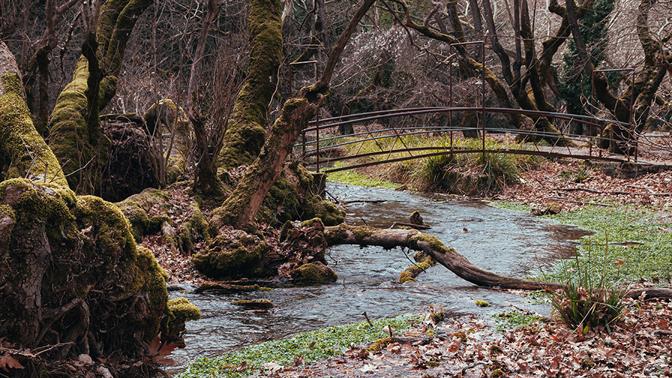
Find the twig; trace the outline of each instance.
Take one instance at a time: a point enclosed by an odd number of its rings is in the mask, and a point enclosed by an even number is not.
[[[370,320],[366,311],[362,313],[364,314],[363,315],[370,326],[373,327],[373,323]]]

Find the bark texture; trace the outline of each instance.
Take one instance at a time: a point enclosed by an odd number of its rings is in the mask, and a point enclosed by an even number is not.
[[[165,280],[167,275],[159,266],[151,251],[136,245],[128,222],[116,206],[94,196],[77,196],[71,191],[55,156],[35,129],[24,100],[25,96],[14,58],[5,45],[0,40],[0,159],[3,163],[0,170],[0,259],[0,338],[30,348],[47,345],[58,345],[42,354],[40,358],[56,358],[86,353],[95,358],[115,354],[137,358],[144,353],[147,344],[160,337],[162,341],[173,342],[172,337],[180,337],[184,328],[183,320],[196,316],[183,302],[169,306]]]
[[[282,41],[281,0],[251,0],[250,5],[250,12],[248,18],[248,26],[251,38],[251,49],[249,67],[246,79],[242,86],[229,119],[224,137],[224,143],[219,156],[219,166],[224,169],[228,169],[249,164],[257,157],[266,139],[267,109],[271,101],[276,85],[277,70],[283,55]]]
[[[152,0],[119,0],[106,2],[102,5],[94,36],[91,30],[84,44],[82,56],[77,63],[71,80],[59,95],[49,121],[49,144],[67,175],[70,187],[80,193],[97,193],[101,182],[101,168],[105,161],[107,147],[99,125],[98,112],[105,107],[116,93],[117,78],[121,70],[126,44],[137,19],[148,6],[152,4]]]

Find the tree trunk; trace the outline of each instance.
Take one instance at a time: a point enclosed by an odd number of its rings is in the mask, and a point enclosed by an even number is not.
[[[248,23],[251,51],[247,77],[242,86],[235,102],[234,107],[227,124],[223,146],[219,154],[219,167],[226,170],[252,163],[260,152],[266,138],[267,111],[275,90],[278,67],[283,57],[281,10],[281,0],[251,0]]]
[[[281,115],[275,122],[259,156],[247,169],[242,179],[220,208],[216,209],[214,213],[213,224],[218,227],[226,224],[242,229],[255,219],[263,201],[271,188],[279,177],[288,155],[301,132],[315,115],[327,92],[336,65],[345,47],[360,21],[376,0],[364,0],[330,52],[322,77],[316,83],[301,90],[298,96],[285,102]]]
[[[92,29],[83,47],[83,53],[76,65],[72,79],[58,96],[49,123],[49,144],[67,175],[70,187],[81,193],[96,193],[100,187],[102,166],[105,161],[106,147],[99,124],[98,112],[104,108],[116,93],[117,78],[121,71],[126,44],[137,19],[148,6],[152,4],[152,0],[122,0],[105,2],[101,8],[94,38]]]

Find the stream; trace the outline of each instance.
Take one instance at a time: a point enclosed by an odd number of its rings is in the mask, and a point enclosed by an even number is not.
[[[448,312],[475,313],[485,317],[517,307],[548,315],[550,307],[510,293],[478,288],[461,279],[442,266],[436,265],[418,277],[417,282],[402,284],[397,283],[399,273],[411,263],[401,249],[387,251],[377,247],[340,246],[331,249],[327,261],[340,277],[336,284],[313,287],[279,288],[271,291],[231,295],[199,294],[184,292],[170,293],[175,296],[185,296],[202,310],[202,320],[187,323],[186,349],[176,350],[172,355],[180,368],[196,357],[213,356],[248,345],[326,326],[362,321],[364,311],[371,318],[387,317],[407,313],[421,313],[431,304],[442,305]],[[396,221],[407,222],[410,214],[417,210],[432,228],[427,231],[458,251],[479,267],[504,275],[521,276],[536,274],[559,258],[566,258],[574,253],[577,239],[586,234],[579,229],[558,225],[549,220],[518,212],[491,207],[482,202],[448,200],[439,195],[427,196],[408,192],[333,184],[328,184],[328,192],[347,203],[348,215],[347,222],[388,227]],[[247,311],[231,304],[232,299],[265,298],[272,300],[274,308],[267,312]],[[473,302],[478,299],[489,301],[490,307],[477,307]]]

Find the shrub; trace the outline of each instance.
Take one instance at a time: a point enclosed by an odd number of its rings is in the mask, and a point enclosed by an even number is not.
[[[427,159],[419,172],[420,179],[425,190],[436,191],[445,191],[450,193],[472,195],[478,194],[485,195],[499,192],[508,185],[519,182],[519,174],[521,170],[534,163],[534,158],[526,156],[498,153],[470,153],[467,154],[443,155]],[[466,149],[481,149],[481,140],[460,142],[458,147]],[[486,148],[491,150],[500,147],[507,147],[496,142],[488,141]]]
[[[616,284],[606,279],[606,269],[597,269],[588,265],[596,261],[589,257],[587,262],[581,263],[579,259],[575,260],[576,264],[573,278],[566,281],[565,288],[555,293],[552,298],[552,306],[558,318],[570,328],[579,330],[584,334],[595,328],[603,327],[610,331],[610,325],[620,319],[624,307],[623,300],[625,291],[618,288]],[[608,262],[607,256],[609,252],[608,241],[605,245],[605,259],[597,259],[596,264]]]

